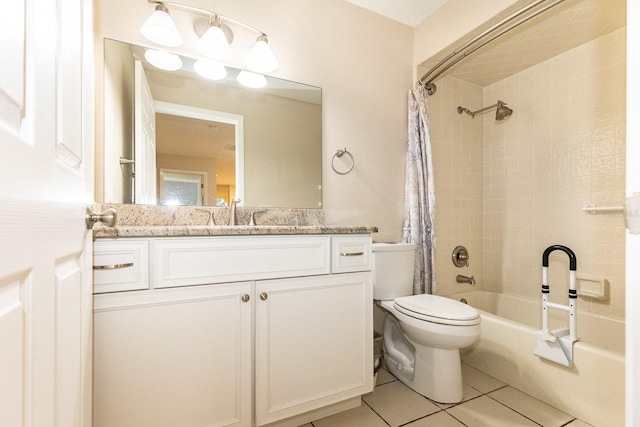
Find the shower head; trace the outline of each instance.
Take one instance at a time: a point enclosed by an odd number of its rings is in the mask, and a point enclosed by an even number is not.
[[[496,114],[496,121],[501,121],[506,119],[512,115],[513,111],[512,109],[506,106],[506,104],[501,101],[498,101],[497,105]]]
[[[499,100],[498,100],[496,104],[481,109],[476,111],[471,111],[465,107],[459,106],[457,108],[458,113],[461,114],[464,112],[470,115],[474,118],[476,114],[484,112],[497,107],[496,112],[496,121],[502,121],[506,119],[512,115],[513,111],[512,109],[506,106],[507,104]]]

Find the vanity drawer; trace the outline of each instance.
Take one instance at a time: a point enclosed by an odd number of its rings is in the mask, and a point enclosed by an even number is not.
[[[93,266],[94,294],[122,291],[149,289],[149,246],[147,240],[120,240],[98,240],[94,242]]]
[[[279,278],[330,274],[330,237],[322,236],[295,237],[273,236],[244,236],[242,237],[191,238],[185,239],[154,239],[153,244],[153,287],[158,288]]]
[[[370,236],[337,236],[332,238],[332,273],[341,273],[365,271],[371,270],[372,266],[372,242]]]

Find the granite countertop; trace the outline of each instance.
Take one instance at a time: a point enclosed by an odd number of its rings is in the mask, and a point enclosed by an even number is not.
[[[116,227],[108,227],[98,222],[93,229],[93,238],[162,237],[216,236],[269,235],[307,235],[330,234],[369,234],[379,232],[376,226],[330,226],[324,224],[324,212],[320,209],[291,209],[275,208],[265,209],[238,207],[237,211],[238,223],[245,225],[227,226],[229,219],[229,209],[216,207],[178,207],[143,205],[98,205],[93,209],[98,212],[108,208],[116,209],[117,214]],[[257,225],[247,225],[254,212],[258,214],[256,218]],[[219,225],[203,225],[212,222]]]
[[[107,227],[97,224],[94,229],[94,238],[115,238],[138,237],[181,237],[204,236],[233,236],[256,235],[307,235],[330,234],[369,234],[378,232],[377,227],[361,226],[331,226],[323,225],[293,226],[289,225],[243,226],[199,226],[193,225],[171,226],[125,226]]]

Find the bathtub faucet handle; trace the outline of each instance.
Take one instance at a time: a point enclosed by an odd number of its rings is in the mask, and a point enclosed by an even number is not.
[[[452,253],[452,261],[455,266],[459,268],[466,266],[467,268],[469,265],[469,253],[467,249],[463,246],[457,246]]]

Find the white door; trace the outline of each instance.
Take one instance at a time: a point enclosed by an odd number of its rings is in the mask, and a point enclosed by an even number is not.
[[[92,170],[91,127],[92,111],[90,54],[91,38],[91,2],[87,0],[13,0],[3,2],[0,17],[0,211],[0,426],[71,427],[90,424],[91,367],[90,363],[91,289],[91,237],[84,224],[85,206],[92,201]]]
[[[134,148],[135,169],[134,186],[135,191],[134,198],[134,204],[156,204],[156,133],[155,114],[152,94],[141,62],[136,59],[135,64],[135,95],[134,106],[135,116],[134,125],[135,129]]]

